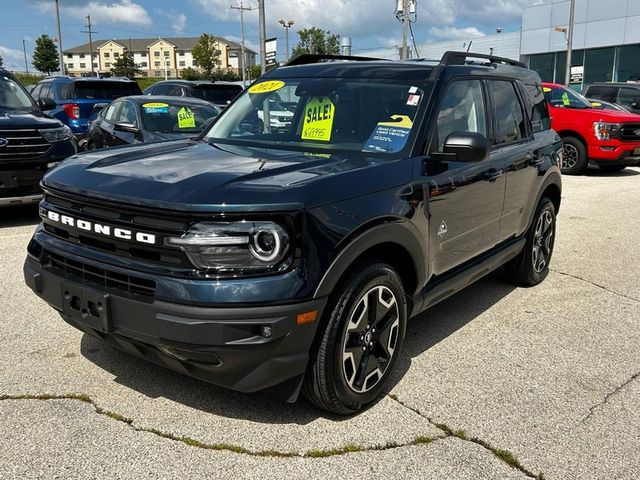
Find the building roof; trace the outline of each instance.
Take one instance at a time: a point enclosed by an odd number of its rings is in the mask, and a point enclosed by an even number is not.
[[[94,51],[110,41],[117,43],[134,52],[146,51],[147,47],[155,43],[160,40],[162,40],[173,45],[179,50],[191,50],[198,41],[200,37],[155,37],[153,38],[127,38],[111,39],[93,40],[93,47]],[[63,50],[63,54],[84,53],[88,53],[90,49],[89,43]],[[232,49],[240,49],[241,45],[238,43],[219,36],[214,36],[218,41],[227,45]],[[245,50],[250,53],[256,53],[245,46]]]

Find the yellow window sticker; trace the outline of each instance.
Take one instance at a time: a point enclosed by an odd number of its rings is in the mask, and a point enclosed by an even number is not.
[[[570,99],[568,94],[566,93],[568,92],[563,92],[561,97],[563,105],[566,106],[570,106]]]
[[[147,103],[143,104],[143,106],[145,113],[168,113],[168,109],[169,105],[167,103],[155,102],[149,102],[151,103]]]
[[[248,92],[251,94],[260,94],[272,92],[280,89],[285,86],[285,82],[278,80],[273,80],[269,81],[265,81],[254,85],[249,88]]]
[[[543,92],[547,93],[552,91],[553,90],[549,87],[543,87]]]
[[[602,103],[598,102],[591,102],[592,106],[595,107],[601,107],[602,105]]]
[[[177,113],[178,123],[178,128],[182,129],[183,128],[195,128],[196,126],[194,113],[190,109],[186,107],[182,107]]]
[[[304,140],[309,140],[330,141],[331,137],[335,110],[335,106],[328,97],[317,97],[310,100],[305,107],[304,121],[301,138]]]

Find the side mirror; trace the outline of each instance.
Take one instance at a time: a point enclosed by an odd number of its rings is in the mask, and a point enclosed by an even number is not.
[[[37,103],[41,110],[46,111],[55,109],[57,106],[56,102],[53,99],[46,97],[44,98],[40,98]]]
[[[482,134],[471,132],[453,132],[445,139],[443,150],[444,154],[452,156],[459,162],[475,162],[484,160],[489,156],[490,144],[487,138]]]
[[[132,123],[123,122],[119,122],[114,124],[114,130],[136,134],[140,132],[140,129]]]

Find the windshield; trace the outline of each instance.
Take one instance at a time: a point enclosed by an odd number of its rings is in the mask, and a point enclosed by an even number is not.
[[[141,90],[136,82],[83,81],[66,84],[62,90],[61,95],[62,99],[116,99],[124,96],[137,95],[141,94]]]
[[[554,88],[544,87],[545,96],[548,103],[553,107],[585,109],[586,108],[593,108],[592,104],[583,96],[571,89],[563,88]]]
[[[177,101],[149,102],[142,104],[141,109],[143,125],[146,130],[154,132],[194,134],[202,131],[207,121],[217,116],[220,110],[213,105],[196,105],[195,104]]]
[[[240,86],[232,85],[202,85],[193,87],[193,96],[217,104],[229,104],[236,96],[242,92],[242,88]]]
[[[393,81],[347,78],[300,78],[302,79],[268,80],[254,84],[226,110],[204,138],[211,143],[224,143],[271,148],[289,149],[330,153],[334,151],[363,152],[372,152],[400,157],[399,153],[409,147],[414,131],[413,124],[417,111],[425,93],[420,86]]]
[[[31,111],[34,107],[30,96],[18,83],[9,77],[0,75],[0,110],[23,110]]]

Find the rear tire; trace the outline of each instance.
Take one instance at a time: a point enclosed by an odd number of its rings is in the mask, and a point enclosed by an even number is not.
[[[561,165],[561,171],[563,174],[574,175],[579,175],[585,171],[588,163],[587,152],[585,145],[578,138],[570,136],[562,137],[563,147],[563,159]]]
[[[540,200],[536,211],[533,222],[527,233],[525,246],[521,253],[506,265],[507,274],[516,285],[527,287],[536,285],[542,282],[548,274],[555,240],[556,221],[555,206],[549,198],[545,197]]]
[[[370,262],[357,269],[340,288],[340,292],[327,307],[316,347],[311,353],[310,363],[302,388],[303,395],[316,406],[329,412],[346,415],[359,411],[380,396],[400,353],[405,334],[407,315],[406,295],[400,278],[396,271],[387,264],[379,262]]]

